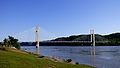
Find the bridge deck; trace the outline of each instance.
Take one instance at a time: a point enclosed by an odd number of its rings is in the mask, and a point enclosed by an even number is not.
[[[42,41],[42,43],[93,43],[90,41]],[[108,41],[96,41],[96,43],[108,43]]]

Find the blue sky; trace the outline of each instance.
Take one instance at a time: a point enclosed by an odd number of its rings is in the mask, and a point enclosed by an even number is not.
[[[21,34],[19,33],[23,33],[24,36],[25,37],[20,40],[23,41],[28,41],[28,39],[34,40],[34,30],[33,28],[37,25],[39,25],[41,30],[40,35],[41,40],[51,39],[57,37],[74,35],[83,34],[88,34],[90,29],[95,29],[95,32],[101,34],[107,34],[115,32],[120,32],[120,0],[0,0],[0,41],[1,41],[6,37],[9,35],[16,36],[17,38],[21,38]],[[26,35],[28,37],[25,39]],[[29,32],[31,31],[32,33]]]

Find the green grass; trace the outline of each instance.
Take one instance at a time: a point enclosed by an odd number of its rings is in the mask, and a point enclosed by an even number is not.
[[[85,65],[78,65],[66,63],[62,62],[64,63],[60,62],[55,62],[45,58],[38,58],[37,56],[21,52],[22,51],[8,49],[2,50],[0,48],[0,68],[92,68],[92,67]]]

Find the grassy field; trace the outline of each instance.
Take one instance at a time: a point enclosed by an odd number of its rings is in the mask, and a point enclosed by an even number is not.
[[[44,58],[38,58],[37,56],[30,54],[28,54],[28,53],[13,49],[0,49],[0,68],[92,68],[92,67],[84,65],[78,65],[72,64],[61,62],[55,62],[51,60]]]

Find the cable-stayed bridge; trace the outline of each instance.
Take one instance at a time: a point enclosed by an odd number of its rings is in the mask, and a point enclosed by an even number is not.
[[[95,58],[94,60],[95,56],[96,52],[95,54],[96,50],[95,52],[95,44],[98,43],[105,43],[108,41],[95,41],[95,37],[94,30],[90,30],[90,35],[89,33],[90,37],[90,40],[84,41],[50,41],[48,40],[44,41],[40,41],[42,37],[49,38],[53,38],[50,36],[54,35],[56,35],[52,33],[42,29],[43,28],[39,28],[38,25],[36,28],[34,27],[31,29],[27,31],[27,30],[22,33],[18,34],[20,35],[15,36],[22,41],[23,40],[26,38],[26,40],[29,40],[31,41],[27,41],[29,42],[36,42],[36,53],[39,54],[40,54],[39,51],[39,45],[42,45],[38,43],[40,42],[41,43],[55,43],[59,44],[60,42],[60,44],[65,43],[87,43],[91,45],[92,46],[91,51],[91,56],[93,56],[93,66],[96,66],[94,65],[95,63]],[[32,37],[33,40],[30,40]],[[32,31],[31,33],[29,32]]]
[[[40,30],[38,36],[39,34],[39,41],[43,43],[92,43],[93,41],[93,35],[94,33],[94,38],[95,40],[95,37],[94,30],[90,30],[89,36],[90,35],[91,35],[91,39],[83,41],[82,40],[80,41],[49,41],[57,37],[58,35],[55,34],[43,28],[41,28],[39,27]],[[33,27],[29,29],[19,33],[14,36],[19,39],[20,42],[36,42],[36,27]],[[106,43],[109,41],[96,41],[94,40],[96,44],[97,43]],[[44,40],[44,41],[43,42],[43,40]]]

